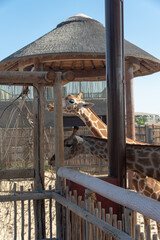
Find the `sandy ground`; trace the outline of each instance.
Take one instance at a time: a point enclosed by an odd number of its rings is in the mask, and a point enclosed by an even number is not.
[[[1,228],[0,235],[0,240],[13,240],[14,238],[14,203],[12,202],[8,202],[4,203],[0,203],[0,224]],[[12,193],[14,186],[14,182],[12,181],[2,181],[0,184],[0,194],[7,194],[7,191]],[[21,237],[21,228],[22,224],[21,219],[21,204],[20,200],[17,204],[17,240],[23,239]],[[55,183],[55,175],[48,171],[46,172],[45,173],[45,189],[49,189],[50,184],[52,189],[54,189]],[[25,240],[28,239],[28,201],[24,201],[24,216],[25,220],[24,225],[24,233],[25,231],[24,238]],[[45,200],[46,218],[46,238],[50,238],[50,231],[49,227],[50,223],[49,212],[49,200]],[[26,191],[31,188],[32,181],[16,181],[16,188],[19,192],[21,186],[23,185],[24,191]],[[55,219],[55,203],[53,199],[52,214],[52,229],[53,229],[52,233],[53,233],[52,237],[55,237],[56,228]],[[34,215],[33,204],[31,204],[31,234],[32,238],[30,239],[34,239],[34,233],[35,232],[34,225]],[[143,218],[141,214],[137,214],[137,222],[141,227],[141,231],[145,231],[144,230]],[[151,221],[151,230],[152,234],[153,234],[157,233],[157,229],[155,221]]]

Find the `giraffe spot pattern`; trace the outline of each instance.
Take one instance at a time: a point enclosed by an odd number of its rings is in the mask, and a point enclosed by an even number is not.
[[[146,171],[146,175],[149,176],[153,176],[154,172],[154,169],[150,168],[147,168]]]
[[[137,171],[141,173],[144,172],[144,168],[140,165],[136,163],[135,162],[135,167]]]
[[[151,154],[152,160],[154,167],[158,168],[158,167],[160,163],[160,159],[158,162],[159,156],[159,154],[155,152],[154,152]]]
[[[146,166],[151,166],[151,164],[150,159],[146,158],[140,158],[138,159],[138,163],[139,163]]]

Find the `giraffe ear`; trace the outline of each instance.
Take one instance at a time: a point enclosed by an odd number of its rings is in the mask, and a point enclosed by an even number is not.
[[[81,99],[81,97],[83,94],[81,91],[80,93],[76,95],[76,99],[77,98]]]

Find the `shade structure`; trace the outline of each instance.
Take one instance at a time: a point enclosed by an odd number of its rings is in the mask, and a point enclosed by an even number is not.
[[[42,65],[42,69],[47,71],[51,68],[56,71],[62,71],[70,70],[75,71],[77,81],[78,80],[105,80],[105,28],[101,23],[83,14],[78,14],[57,25],[57,27],[48,33],[31,43],[9,56],[0,62],[0,71],[17,71],[20,69],[30,71],[34,65],[34,61],[38,58]],[[134,77],[146,75],[160,71],[160,61],[140,48],[125,40],[125,60],[132,62],[134,69]],[[91,70],[95,74],[90,74]]]

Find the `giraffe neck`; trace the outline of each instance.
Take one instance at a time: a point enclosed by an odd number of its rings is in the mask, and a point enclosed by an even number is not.
[[[107,134],[108,134],[107,130],[107,126],[96,114],[91,108],[81,108],[75,113],[86,125],[93,134],[96,137],[103,138],[107,139]],[[137,141],[131,140],[133,139],[126,138],[126,142],[130,144],[140,144],[144,145],[145,144]]]
[[[107,138],[107,126],[95,113],[91,108],[85,109],[87,108],[81,108],[78,112],[77,114],[82,120],[93,134],[95,137],[106,138]]]

